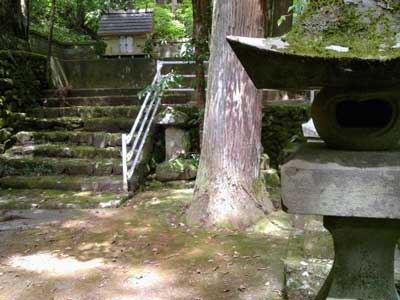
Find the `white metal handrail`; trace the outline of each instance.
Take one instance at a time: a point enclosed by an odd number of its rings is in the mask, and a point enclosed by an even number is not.
[[[122,134],[122,157],[123,179],[123,187],[125,191],[128,191],[128,183],[132,178],[139,161],[142,151],[156,114],[161,103],[161,98],[162,96],[156,88],[150,88],[146,95],[132,128],[129,134]],[[165,77],[162,73],[163,66],[168,65],[175,65],[192,64],[195,62],[175,61],[157,61],[156,73],[151,84],[153,87],[160,83],[161,79]],[[167,91],[191,91],[194,89],[181,88],[183,89],[176,88],[172,88]]]

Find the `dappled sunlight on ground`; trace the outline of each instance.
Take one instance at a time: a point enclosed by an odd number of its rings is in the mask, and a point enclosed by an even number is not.
[[[101,259],[96,259],[88,261],[82,262],[72,257],[60,257],[56,254],[47,252],[48,253],[39,253],[31,255],[23,256],[18,255],[11,257],[7,264],[14,268],[40,273],[44,273],[48,276],[68,276],[72,275],[77,272],[82,272],[89,271],[102,266],[104,261]]]
[[[289,232],[284,214],[276,214],[258,224],[247,233],[227,232],[223,231],[209,232],[187,227],[185,223],[185,211],[190,203],[193,189],[168,189],[160,188],[146,191],[137,195],[122,209],[65,211],[49,214],[50,223],[46,222],[30,227],[12,230],[14,222],[0,223],[0,278],[0,300],[11,300],[166,300],[275,300],[282,299],[283,265],[281,259],[284,255]],[[45,210],[39,217],[46,218]],[[31,219],[25,219],[28,226]]]

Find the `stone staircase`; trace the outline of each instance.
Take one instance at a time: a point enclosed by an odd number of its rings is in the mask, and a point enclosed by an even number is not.
[[[41,106],[13,115],[14,128],[18,133],[13,137],[15,145],[0,156],[0,208],[28,208],[32,207],[47,208],[99,207],[118,206],[128,195],[123,192],[121,158],[121,133],[129,131],[140,108],[140,102],[136,95],[138,91],[134,89],[76,89],[69,91],[67,97],[57,97],[57,91],[51,90],[45,91],[44,98],[39,101]],[[149,173],[148,164],[152,156],[153,139],[149,138],[146,143],[134,181],[138,183]],[[188,95],[180,94],[167,94],[162,104],[182,104],[188,102]]]

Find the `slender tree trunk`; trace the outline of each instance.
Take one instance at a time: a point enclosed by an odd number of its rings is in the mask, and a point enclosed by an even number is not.
[[[50,26],[48,38],[48,52],[47,57],[46,70],[47,82],[50,83],[51,75],[51,66],[52,49],[53,35],[55,18],[56,8],[56,0],[52,0],[51,17],[50,22]]]
[[[210,5],[211,5],[210,0],[192,0],[193,12],[193,43],[195,52],[196,72],[196,101],[198,105],[199,109],[204,109],[205,104],[206,100],[206,90],[205,69],[204,62],[206,59],[207,54],[209,50],[208,43],[209,36],[208,35],[209,31],[208,24],[208,13]]]
[[[202,145],[203,123],[202,113],[204,109],[206,101],[206,88],[205,67],[204,62],[207,58],[209,51],[209,43],[208,45],[209,38],[210,26],[209,21],[211,18],[210,14],[211,0],[192,0],[193,14],[193,44],[195,52],[196,76],[195,98],[200,112],[199,129],[199,145]]]
[[[271,0],[270,3],[271,7],[270,8],[272,12],[273,18],[272,16],[272,21],[270,25],[270,30],[269,35],[272,36],[281,36],[288,32],[291,29],[293,20],[292,15],[293,14],[288,12],[289,7],[293,4],[293,0]],[[285,21],[279,26],[278,27],[278,22],[279,18],[284,15],[285,15],[287,16]]]
[[[177,8],[178,2],[177,4],[177,0],[171,0],[171,11],[174,16],[175,16]]]
[[[267,196],[266,190],[259,177],[259,162],[261,151],[261,129],[262,111],[261,107],[262,93],[256,89],[242,66],[226,41],[226,36],[231,35],[263,37],[265,33],[265,2],[261,0],[238,0],[222,1],[214,0],[214,5],[211,52],[209,71],[208,89],[201,160],[192,204],[187,215],[189,224],[211,227],[245,228],[260,219],[266,211],[272,210],[272,205]]]
[[[30,10],[31,12],[31,7],[30,0],[26,0],[26,35],[28,42],[29,40],[30,24],[31,15]]]

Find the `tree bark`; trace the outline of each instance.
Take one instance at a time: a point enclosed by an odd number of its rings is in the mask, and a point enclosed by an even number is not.
[[[195,94],[197,104],[200,109],[204,109],[205,104],[206,100],[206,90],[205,69],[204,62],[209,51],[208,41],[209,37],[208,19],[209,15],[209,9],[211,5],[210,0],[192,0],[193,12],[193,42],[195,55],[196,69],[196,90]]]
[[[51,65],[52,49],[53,35],[55,18],[56,8],[56,0],[52,0],[51,16],[50,21],[50,25],[48,39],[48,51],[47,55],[46,72],[47,82],[50,83],[51,75],[51,68],[50,63]]]
[[[289,7],[293,4],[293,0],[271,0],[270,3],[273,17],[272,18],[269,35],[274,37],[283,35],[290,31],[293,21],[292,13],[288,12]],[[285,21],[279,26],[278,27],[278,22],[279,18],[284,15],[287,16]]]
[[[257,37],[265,37],[265,15],[266,9],[264,0],[238,0],[222,1],[214,0],[211,53],[209,71],[208,88],[201,159],[195,189],[193,201],[187,215],[189,224],[207,227],[223,227],[241,229],[249,226],[265,215],[265,211],[272,210],[272,205],[267,196],[266,190],[259,177],[259,163],[261,151],[262,92],[256,89],[242,66],[226,41],[226,35],[233,35]]]
[[[178,2],[177,4],[177,0],[171,0],[171,11],[174,16],[175,16],[177,8]]]
[[[24,24],[24,18],[22,13],[21,0],[0,0],[0,34],[5,34],[13,36],[22,39],[26,39],[26,30]]]

